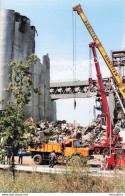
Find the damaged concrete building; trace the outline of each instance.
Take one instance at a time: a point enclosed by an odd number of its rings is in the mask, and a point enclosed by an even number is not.
[[[0,24],[0,67],[1,71],[0,72],[0,99],[4,98],[5,99],[11,98],[11,95],[4,92],[4,87],[5,89],[8,85],[9,81],[8,77],[7,77],[10,72],[8,65],[11,61],[12,60],[16,62],[21,59],[29,56],[33,53],[35,53],[35,27],[30,25],[30,19],[25,16],[23,16],[16,12],[12,10],[1,10],[0,13],[0,19],[1,17]],[[32,73],[36,73],[36,74],[33,79],[34,87],[39,89],[40,93],[40,96],[35,96],[32,92],[32,99],[31,103],[28,104],[27,108],[28,114],[27,118],[31,116],[33,117],[35,121],[41,120],[44,119],[48,120],[52,120],[52,105],[49,91],[50,87],[50,60],[48,56],[49,55],[44,55],[43,58],[43,63],[41,63],[39,57],[37,63],[32,68]],[[2,105],[0,109],[4,109],[2,107]]]

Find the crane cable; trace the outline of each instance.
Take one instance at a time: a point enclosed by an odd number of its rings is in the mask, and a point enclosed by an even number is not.
[[[76,12],[74,16],[74,14],[73,10],[72,12],[72,26],[73,40],[73,79],[74,85],[75,87],[76,75]],[[75,93],[75,89],[74,91],[74,109],[76,109],[76,101],[75,97],[76,97]]]

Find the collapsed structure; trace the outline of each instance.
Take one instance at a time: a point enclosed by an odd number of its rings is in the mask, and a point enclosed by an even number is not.
[[[117,72],[114,67],[120,64],[117,62],[116,58],[124,58],[125,56],[124,52],[119,52],[119,51],[112,53],[112,63],[110,60],[101,43],[98,39],[82,10],[79,4],[72,9],[79,14],[82,20],[89,32],[93,40],[94,47],[96,46],[100,52],[103,58],[110,70],[112,75],[112,79],[111,80],[112,84],[109,90],[108,94],[111,99],[113,104],[108,107],[105,90],[103,86],[103,83],[99,69],[99,64],[97,67],[97,58],[96,53],[93,49],[94,62],[98,70],[97,74],[100,87],[96,101],[101,103],[101,111],[104,110],[104,114],[92,124],[86,128],[84,128],[74,125],[70,125],[65,123],[61,124],[55,124],[54,122],[49,124],[40,124],[40,129],[45,136],[49,136],[47,139],[52,136],[50,141],[56,139],[56,142],[63,140],[68,140],[70,136],[76,138],[80,140],[83,147],[89,147],[89,149],[84,149],[88,152],[87,157],[92,149],[94,154],[98,154],[103,153],[109,155],[109,148],[113,152],[113,156],[116,152],[117,157],[121,156],[125,163],[125,155],[124,151],[125,147],[125,143],[122,142],[122,138],[119,136],[120,128],[125,126],[124,116],[125,112],[125,91],[124,78],[121,78]],[[0,47],[1,51],[0,56],[0,66],[1,70],[0,75],[0,99],[4,98],[5,100],[12,99],[10,94],[4,93],[4,88],[6,88],[10,82],[7,76],[9,75],[10,71],[9,67],[7,66],[12,60],[17,63],[19,59],[26,58],[35,52],[35,33],[36,31],[34,26],[30,26],[30,20],[26,16],[22,16],[18,13],[11,10],[2,10],[0,13],[1,20],[0,23]],[[43,119],[50,121],[52,120],[53,112],[50,95],[50,61],[48,55],[44,55],[42,64],[39,58],[37,62],[31,69],[32,73],[35,73],[34,77],[32,78],[34,87],[39,89],[40,96],[38,97],[32,93],[32,100],[25,109],[29,112],[27,118],[32,116],[36,122]],[[64,146],[60,146],[61,150],[66,147],[73,147],[76,156],[79,150],[74,148],[80,147],[74,144],[74,140],[70,141],[69,139],[69,143],[64,142]],[[38,154],[38,150],[35,154],[37,160],[41,159],[46,158],[46,153]],[[109,120],[108,126],[107,127],[102,124],[102,117],[104,117],[104,121]],[[119,122],[123,124],[115,124],[118,119],[124,119]],[[109,161],[109,168],[114,167],[114,162],[111,166],[111,161]],[[67,150],[71,153],[66,156],[73,156],[72,151],[69,149]],[[122,62],[124,67],[125,59],[123,59]],[[43,144],[44,147],[47,146],[47,149],[50,144],[47,145]],[[108,109],[112,111],[110,111],[111,116],[107,113],[109,113]],[[93,84],[92,78],[91,78],[90,83]],[[112,160],[114,161],[117,158],[113,157]],[[113,131],[115,125],[118,126]],[[0,110],[4,109],[1,105]],[[72,89],[66,89],[69,91]]]
[[[8,65],[12,60],[17,63],[17,62],[25,57],[26,58],[30,56],[31,54],[35,52],[35,34],[36,30],[35,27],[30,25],[30,19],[25,16],[23,16],[16,12],[12,10],[1,10],[0,13],[0,19],[1,17],[0,24],[0,69],[0,101],[3,97],[6,101],[8,98],[8,96],[11,100],[11,95],[4,92],[4,88],[7,88],[9,81],[10,83],[8,76],[10,72]],[[35,95],[32,92],[32,100],[25,109],[29,112],[28,113],[27,118],[31,116],[33,117],[35,121],[37,121],[43,119],[52,120],[52,107],[50,95],[49,91],[50,87],[50,60],[48,56],[49,55],[44,55],[43,58],[43,63],[41,63],[39,57],[37,62],[32,68],[32,73],[35,73],[33,80],[34,87],[39,89],[40,93],[39,97]],[[3,106],[0,106],[0,110],[3,109]]]
[[[79,139],[80,143],[82,147],[89,147],[89,145],[93,143],[95,144],[99,144],[102,140],[106,139],[106,126],[102,125],[102,120],[101,118],[97,118],[96,120],[91,123],[86,127],[83,127],[78,124],[74,121],[73,123],[67,123],[64,119],[64,121],[51,122],[47,122],[45,121],[40,123],[39,126],[38,130],[41,130],[47,140],[48,143],[52,143],[52,142],[56,143],[58,142],[58,138],[60,138],[61,142],[64,140],[66,140],[72,138]]]

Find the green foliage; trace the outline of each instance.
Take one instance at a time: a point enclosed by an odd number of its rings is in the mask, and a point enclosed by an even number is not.
[[[78,155],[70,157],[67,161],[67,166],[70,166],[74,169],[79,169],[86,166],[87,168],[87,157],[84,157],[84,158]]]
[[[31,69],[32,65],[36,63],[37,59],[35,55],[34,54],[30,56],[26,62],[25,66],[24,63],[25,59],[21,60],[19,60],[18,64],[12,61],[9,65],[9,66],[11,69],[11,74],[9,74],[9,78],[11,81],[8,86],[9,87],[5,89],[5,92],[11,92],[13,97],[15,100],[14,106],[15,105],[18,112],[19,113],[22,111],[25,106],[25,105],[29,103],[31,99],[31,88],[36,94],[40,94],[39,93],[38,89],[35,89],[33,88],[32,77]]]
[[[16,63],[12,61],[9,65],[9,66],[11,70],[11,74],[8,76],[11,82],[9,84],[5,91],[11,93],[12,99],[5,102],[3,98],[0,102],[0,104],[4,105],[5,110],[1,111],[0,116],[0,138],[3,138],[3,142],[1,144],[1,148],[4,149],[5,153],[9,153],[13,156],[17,153],[20,148],[25,148],[28,144],[32,143],[32,137],[36,135],[34,128],[30,129],[28,124],[23,124],[26,113],[25,114],[24,108],[31,100],[31,93],[33,90],[36,94],[40,94],[39,93],[38,89],[34,89],[32,81],[33,76],[31,72],[31,66],[35,64],[37,60],[36,56],[33,54],[26,60],[27,59],[20,60],[16,65]],[[30,134],[28,138],[24,137],[26,133]],[[23,63],[26,62],[25,64]]]

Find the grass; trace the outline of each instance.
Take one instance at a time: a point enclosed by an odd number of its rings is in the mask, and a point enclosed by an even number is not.
[[[20,172],[16,172],[15,182],[14,180],[13,182],[12,173],[6,170],[1,170],[0,173],[0,192],[3,193],[112,193],[117,192],[121,193],[125,192],[125,178],[119,176],[119,177],[115,176],[110,178],[88,176],[87,172],[84,176],[80,171],[78,171],[73,170],[69,173],[59,174],[42,174],[33,172],[33,173]]]
[[[125,177],[117,175],[117,172],[113,172],[115,173],[113,177],[97,177],[89,176],[88,173],[88,168],[85,159],[84,161],[79,158],[81,157],[73,157],[73,158],[69,160],[66,166],[68,168],[70,168],[70,172],[66,172],[62,174],[53,174],[51,173],[49,174],[33,172],[28,172],[16,171],[15,178],[15,180],[13,180],[12,173],[8,170],[0,170],[0,192],[3,193],[118,193],[124,193],[125,191]],[[84,175],[82,171],[84,167],[85,172]]]

